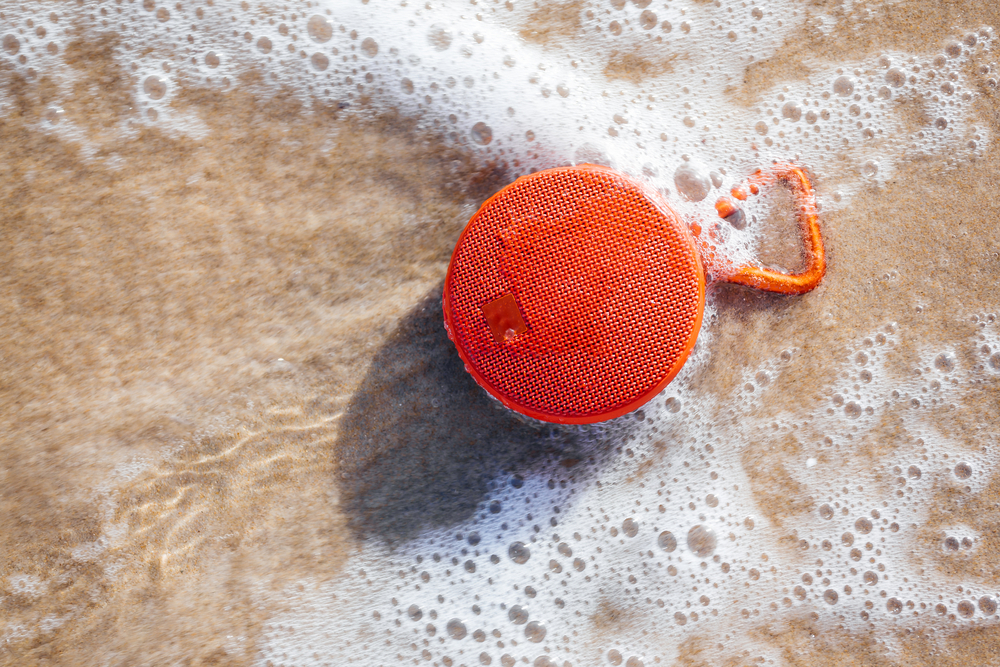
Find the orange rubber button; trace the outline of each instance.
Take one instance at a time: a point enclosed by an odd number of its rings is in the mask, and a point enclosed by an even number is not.
[[[527,330],[513,294],[508,293],[499,298],[484,305],[482,309],[496,342],[503,343],[508,341]]]

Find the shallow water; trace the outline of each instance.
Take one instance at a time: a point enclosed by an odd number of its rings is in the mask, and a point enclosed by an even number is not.
[[[0,3],[0,309],[0,416],[0,656],[5,664],[573,664],[988,664],[999,649],[1000,524],[997,443],[1000,324],[996,323],[1000,244],[992,202],[998,177],[997,8],[981,3],[742,2],[390,3],[351,1],[287,5],[123,2],[88,4]],[[712,287],[698,347],[680,377],[641,412],[598,427],[554,429],[496,408],[466,374],[440,324],[440,288],[456,237],[479,204],[521,172],[575,162],[599,161],[648,180],[689,220],[704,219],[718,193],[772,159],[796,159],[813,173],[829,257],[828,277],[817,291],[790,299],[723,284]],[[748,206],[748,229],[733,231],[724,248],[731,255],[789,267],[798,260],[778,193]],[[673,176],[684,163],[719,181],[705,200],[690,201]]]

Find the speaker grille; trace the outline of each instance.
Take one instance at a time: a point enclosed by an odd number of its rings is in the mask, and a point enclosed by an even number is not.
[[[544,171],[519,179],[486,202],[469,222],[454,251],[444,290],[445,319],[449,332],[469,370],[483,387],[510,408],[541,420],[568,423],[588,423],[608,419],[638,408],[658,393],[676,375],[693,347],[700,325],[704,300],[704,276],[692,235],[658,193],[635,180],[602,166],[585,165]]]

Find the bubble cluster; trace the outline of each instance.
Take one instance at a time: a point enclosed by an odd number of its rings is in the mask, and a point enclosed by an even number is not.
[[[902,628],[951,628],[956,623],[986,623],[996,620],[998,591],[976,579],[943,572],[977,553],[978,532],[961,524],[932,527],[933,496],[944,488],[975,495],[999,463],[978,449],[955,455],[956,447],[937,431],[931,406],[962,401],[961,391],[992,372],[986,363],[969,367],[959,347],[922,352],[915,371],[898,375],[900,326],[888,322],[861,338],[829,375],[825,397],[811,414],[793,422],[752,416],[802,352],[789,349],[762,367],[745,370],[743,401],[720,406],[685,389],[685,375],[644,410],[643,419],[586,428],[590,443],[583,463],[566,469],[558,456],[496,483],[470,525],[430,533],[392,553],[374,550],[359,558],[371,582],[364,589],[389,625],[372,625],[368,605],[334,623],[330,636],[362,636],[384,626],[387,645],[407,662],[428,650],[432,660],[459,662],[468,655],[487,660],[565,665],[670,663],[688,632],[718,638],[807,612],[818,626],[881,631],[885,637]],[[901,419],[900,446],[874,464],[863,446],[886,418]],[[428,632],[415,609],[433,609],[436,618],[450,618],[447,642],[411,643]],[[326,585],[303,599],[346,598],[346,589]],[[277,630],[268,630],[269,651],[293,651]],[[478,564],[472,575],[454,566],[464,557]],[[601,628],[613,618],[626,618],[610,636]],[[743,417],[721,421],[717,411],[734,409]],[[299,610],[280,623],[299,623],[310,615]],[[773,453],[758,464],[751,458],[758,447]],[[464,536],[473,530],[481,537],[471,551]],[[429,560],[433,569],[428,581],[416,576]],[[982,356],[993,353],[993,344],[975,345]],[[934,397],[914,407],[911,398],[928,394]],[[860,406],[859,415],[845,409],[851,402]],[[979,337],[995,341],[992,327]],[[497,514],[488,510],[494,501],[503,507]],[[299,593],[295,604],[308,607]]]
[[[517,174],[566,163],[567,158],[597,161],[643,177],[662,190],[685,215],[705,215],[714,199],[750,172],[773,159],[798,159],[820,176],[837,171],[840,188],[819,194],[826,209],[842,206],[859,187],[891,178],[898,160],[916,154],[937,155],[950,166],[975,156],[990,139],[988,130],[970,121],[979,90],[997,83],[993,28],[985,27],[923,53],[885,53],[864,61],[813,71],[808,82],[790,81],[773,90],[757,91],[754,104],[734,103],[731,81],[743,79],[743,70],[768,57],[799,29],[804,16],[773,3],[766,9],[752,5],[616,2],[602,8],[565,8],[567,31],[553,31],[548,45],[517,38],[551,17],[528,3],[485,3],[468,6],[389,2],[303,3],[274,12],[231,1],[175,6],[151,1],[98,8],[68,6],[46,14],[24,7],[4,12],[10,28],[2,37],[2,54],[28,77],[56,76],[59,90],[71,90],[69,70],[60,66],[73,25],[96,32],[124,25],[116,51],[136,90],[138,123],[151,123],[174,132],[199,133],[205,124],[173,103],[181,90],[199,87],[228,90],[245,84],[247,71],[261,72],[254,85],[296,94],[308,108],[334,104],[350,113],[367,106],[398,108],[448,138]],[[759,230],[747,224],[728,239],[737,255],[749,247]]]

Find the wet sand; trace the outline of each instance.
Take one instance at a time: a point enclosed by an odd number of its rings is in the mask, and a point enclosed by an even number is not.
[[[112,129],[134,113],[130,82],[108,53],[114,38],[83,34],[73,47],[73,64],[102,87],[81,86],[64,113],[92,139],[92,155],[37,129],[52,93],[43,74],[29,81],[6,68],[0,80],[15,109],[0,120],[0,354],[4,360],[0,384],[0,612],[9,630],[0,639],[1,664],[254,664],[261,624],[279,609],[260,602],[269,589],[341,577],[344,560],[365,540],[403,540],[425,527],[449,525],[469,515],[493,474],[539,456],[547,430],[496,410],[465,375],[436,322],[441,284],[454,241],[470,214],[510,177],[386,112],[364,121],[330,102],[322,113],[306,112],[292,96],[189,89],[180,99],[210,125],[204,138],[176,138],[149,128],[123,139]],[[966,314],[996,312],[1000,241],[992,202],[1000,175],[1000,151],[990,144],[982,158],[949,170],[921,158],[905,164],[885,187],[865,190],[844,209],[822,216],[831,269],[822,287],[802,298],[772,297],[729,285],[716,288],[718,319],[709,362],[694,381],[698,391],[728,397],[739,382],[738,373],[794,347],[797,361],[759,410],[805,414],[829,400],[836,363],[867,334],[891,321],[907,334],[899,340],[902,373],[926,344],[954,345],[970,364],[978,362],[967,342],[978,328]],[[863,24],[852,11],[829,34],[805,36],[769,61],[749,68],[737,95],[750,101],[761,88],[808,74],[803,57],[856,58],[897,46],[916,49],[943,34],[1000,23],[1000,9],[981,3],[903,3],[875,7]],[[988,664],[1000,650],[1000,628],[988,624],[943,639],[916,632],[900,638],[907,654],[887,657],[873,636],[817,631],[806,616],[799,623],[761,627],[755,639],[775,647],[789,664]],[[1000,585],[999,476],[975,494],[940,488],[925,539],[934,542],[939,524],[961,520],[982,532],[982,547],[954,567],[980,581]],[[762,510],[774,523],[811,509],[811,500],[780,467],[756,464],[774,445],[765,441],[743,453]],[[941,407],[940,428],[974,452],[997,430],[997,377],[952,411]],[[1000,100],[980,75],[979,123],[1000,137]],[[869,447],[873,461],[900,436],[891,414]],[[524,38],[543,41],[574,13],[545,12],[546,29]],[[703,665],[697,635],[684,646],[680,665]],[[748,664],[751,656],[733,655],[730,665]],[[572,437],[559,444],[572,460]]]

